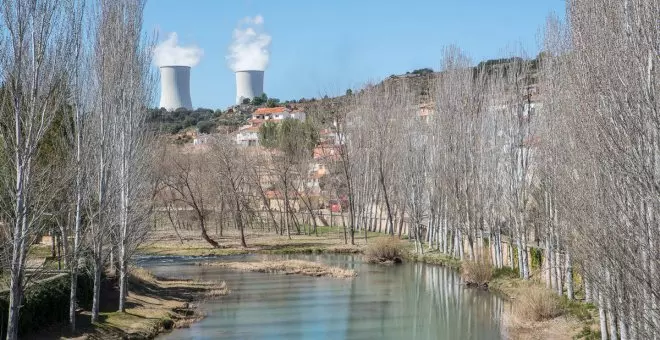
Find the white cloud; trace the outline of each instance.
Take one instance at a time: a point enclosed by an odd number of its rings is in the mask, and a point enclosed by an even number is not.
[[[270,53],[269,49],[271,41],[271,36],[263,32],[263,27],[264,19],[260,14],[253,18],[247,17],[241,20],[238,27],[234,30],[232,43],[229,47],[229,54],[226,58],[232,71],[249,70],[264,70],[268,66]]]
[[[157,66],[196,66],[202,58],[204,53],[202,49],[196,46],[179,46],[177,33],[174,32],[169,35],[167,39],[163,41],[154,48],[154,61]]]

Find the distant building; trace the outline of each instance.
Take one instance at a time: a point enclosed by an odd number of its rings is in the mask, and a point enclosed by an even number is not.
[[[236,135],[236,143],[241,146],[257,146],[259,143],[259,128],[251,125],[247,125],[240,128]]]
[[[209,134],[202,133],[196,132],[193,136],[193,145],[208,144],[211,138]]]
[[[260,124],[266,121],[280,121],[289,118],[304,121],[306,117],[306,113],[300,110],[287,108],[288,107],[275,107],[271,108],[259,108],[252,113],[252,117],[249,121],[253,124]]]
[[[332,144],[319,144],[314,148],[313,152],[313,156],[314,160],[321,162],[326,162],[339,161],[341,158],[341,146]]]
[[[429,103],[424,103],[419,105],[418,112],[419,117],[423,120],[423,121],[428,123],[430,121],[430,117],[435,113],[435,104],[431,102]]]
[[[240,127],[236,135],[236,144],[243,146],[255,146],[259,145],[259,127],[265,122],[272,122],[276,123],[286,119],[294,119],[302,121],[306,119],[306,112],[294,108],[282,107],[274,107],[272,108],[259,108],[252,113],[252,117],[248,120],[248,124]]]

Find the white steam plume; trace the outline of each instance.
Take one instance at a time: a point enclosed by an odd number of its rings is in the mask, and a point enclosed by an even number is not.
[[[238,26],[233,33],[233,41],[229,48],[229,54],[226,58],[232,71],[251,70],[265,70],[268,65],[269,59],[269,48],[271,41],[271,36],[263,32],[263,27],[264,19],[260,14],[253,18],[247,17],[240,21]]]
[[[174,32],[169,35],[167,39],[163,41],[154,48],[154,61],[157,66],[188,66],[192,67],[198,64],[204,53],[202,49],[194,45],[190,46],[178,46],[178,35]]]

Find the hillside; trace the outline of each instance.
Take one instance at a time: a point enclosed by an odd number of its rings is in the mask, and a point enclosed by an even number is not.
[[[299,109],[309,113],[322,127],[330,124],[333,113],[342,108],[348,100],[348,96],[353,95],[353,90],[347,90],[346,94],[334,97],[330,97],[289,100],[282,102],[276,98],[269,98],[265,95],[250,102],[232,106],[223,110],[214,110],[203,108],[199,108],[192,111],[181,109],[169,112],[164,109],[152,109],[149,114],[149,121],[151,128],[162,134],[170,134],[175,136],[174,141],[185,142],[192,141],[187,137],[191,130],[197,130],[203,133],[231,133],[246,123],[252,112],[258,108],[262,107],[285,106],[292,109]],[[392,75],[376,84],[368,84],[357,92],[357,95],[367,88],[392,87],[406,87],[414,93],[415,97],[414,101],[419,104],[430,102],[435,81],[441,77],[443,73],[434,71],[428,67],[411,71],[404,74]],[[513,63],[524,61],[522,58],[484,60],[472,68],[474,72],[486,72],[491,75],[496,69],[506,71]],[[530,78],[532,83],[536,83],[537,69],[544,54],[540,54],[535,59],[527,60],[532,71]]]

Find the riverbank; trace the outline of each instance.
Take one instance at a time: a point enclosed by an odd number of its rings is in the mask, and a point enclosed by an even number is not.
[[[518,277],[516,273],[508,269],[503,270],[495,270],[494,275],[488,285],[488,290],[510,302],[509,306],[503,314],[503,323],[507,330],[509,338],[521,340],[550,339],[564,340],[575,339],[601,339],[597,328],[596,311],[592,305],[579,301],[571,301],[564,297],[559,296],[555,292],[547,290],[544,283],[539,280],[537,275],[528,280],[524,280]]]
[[[182,240],[173,238],[156,240],[140,248],[140,253],[147,255],[214,256],[245,254],[298,254],[321,253],[342,253],[363,254],[367,246],[374,238],[387,236],[370,232],[366,243],[363,234],[355,237],[356,245],[346,245],[341,230],[334,229],[340,232],[329,232],[325,230],[318,236],[310,235],[292,235],[290,240],[287,236],[254,233],[247,236],[248,248],[241,247],[235,234],[217,238],[222,247],[212,248],[196,237]],[[590,339],[597,333],[594,310],[586,303],[561,300],[562,315],[547,320],[533,321],[525,320],[515,315],[510,307],[506,312],[504,323],[511,339],[538,339],[542,338],[563,339],[571,339],[575,338]],[[544,284],[538,280],[539,273],[534,273],[531,280],[527,281],[520,279],[515,272],[504,270],[495,270],[494,275],[488,284],[488,290],[513,304],[518,299],[524,299],[527,292],[545,290]],[[412,251],[404,252],[404,260],[439,265],[459,270],[462,264],[460,260],[436,251],[425,250],[424,254],[416,254]],[[408,251],[415,247],[408,243]]]
[[[189,280],[176,280],[154,276],[149,272],[141,268],[134,268],[131,272],[129,280],[129,291],[126,304],[126,312],[117,312],[118,290],[117,283],[114,278],[107,278],[102,286],[102,295],[100,321],[96,323],[90,323],[91,315],[89,310],[82,310],[78,312],[77,323],[79,331],[73,334],[68,331],[68,325],[63,325],[45,330],[30,336],[35,339],[151,339],[163,332],[176,328],[188,327],[192,323],[199,320],[204,316],[194,303],[203,300],[228,294],[229,290],[224,282],[204,282]]]

